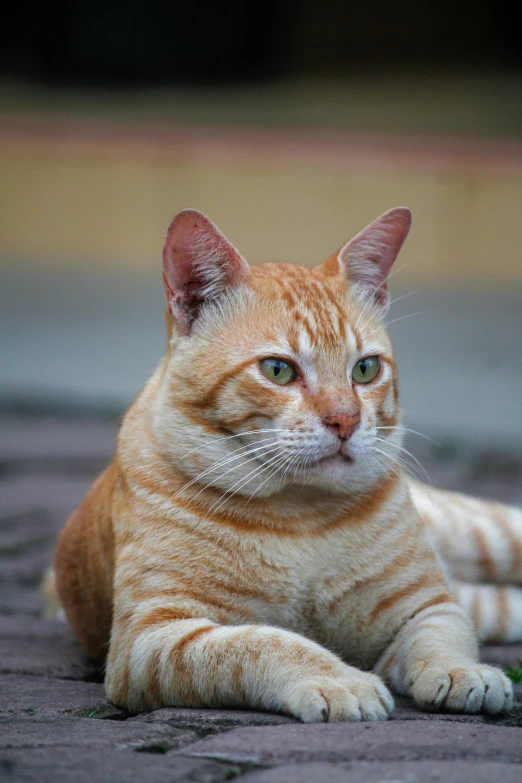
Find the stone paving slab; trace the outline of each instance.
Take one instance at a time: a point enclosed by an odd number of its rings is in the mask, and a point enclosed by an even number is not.
[[[67,625],[62,621],[38,619],[22,615],[0,617],[0,674],[17,674],[43,676],[76,680],[101,680],[100,667],[81,653]]]
[[[230,710],[171,708],[163,708],[147,714],[142,714],[128,719],[129,724],[135,721],[150,723],[163,723],[182,729],[193,731],[199,736],[213,735],[239,727],[251,727],[269,725],[300,724],[297,720],[289,716],[277,714],[242,710]]]
[[[190,781],[194,783],[219,783],[237,776],[241,770],[236,766],[210,761],[164,754],[95,748],[62,747],[0,751],[0,779],[6,783],[183,783]]]
[[[146,752],[166,752],[194,742],[196,735],[164,724],[154,724],[137,721],[129,725],[125,722],[66,717],[52,718],[42,718],[36,715],[32,719],[11,717],[0,717],[0,750],[46,747],[75,747],[124,749],[129,748]]]
[[[37,717],[55,718],[62,715],[67,716],[85,717],[106,715],[108,705],[103,684],[97,683],[23,675],[0,675],[0,718],[8,717],[28,718]],[[110,714],[116,716],[121,712],[112,706]]]
[[[390,717],[391,721],[431,721],[435,720],[455,723],[499,725],[506,726],[515,726],[522,727],[522,689],[519,685],[515,690],[515,702],[513,710],[508,715],[496,716],[491,716],[480,714],[438,713],[428,713],[415,706],[411,700],[395,695],[395,709]]]
[[[508,644],[504,645],[486,645],[481,648],[481,660],[492,665],[503,667],[512,665],[517,661],[522,658],[522,644]],[[522,689],[522,683],[519,683],[519,688]]]
[[[470,758],[522,764],[522,733],[519,727],[489,726],[442,721],[435,718],[428,723],[416,720],[406,725],[399,721],[379,722],[291,725],[283,727],[270,726],[251,728],[240,728],[196,742],[183,752],[192,757],[200,757],[240,763],[266,764],[294,762],[371,760],[376,761],[393,761],[422,759],[445,760]]]
[[[245,778],[245,783],[448,783],[495,783],[520,783],[522,779],[522,771],[519,765],[477,761],[473,762],[459,761],[407,761],[381,763],[377,762],[333,763],[286,764],[272,769],[257,771]]]

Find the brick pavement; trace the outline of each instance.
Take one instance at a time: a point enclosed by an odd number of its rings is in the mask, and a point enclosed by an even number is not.
[[[35,781],[46,783],[109,781],[116,782],[190,781],[212,783],[238,778],[257,783],[330,781],[336,783],[432,783],[436,781],[522,783],[522,687],[512,716],[496,719],[483,716],[431,715],[420,712],[400,698],[391,722],[382,723],[302,725],[286,716],[236,711],[168,709],[131,717],[105,700],[101,671],[81,654],[65,624],[41,618],[42,601],[37,587],[43,570],[50,561],[54,540],[68,513],[82,497],[95,473],[105,465],[113,447],[116,422],[79,415],[57,416],[27,413],[0,417],[0,778],[8,783]],[[427,443],[414,450],[435,483],[522,504],[522,458],[454,445],[437,451]],[[514,664],[522,654],[521,645],[485,647],[482,658],[500,665]]]

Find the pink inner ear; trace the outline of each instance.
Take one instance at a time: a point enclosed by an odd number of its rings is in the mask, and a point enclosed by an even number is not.
[[[386,281],[392,267],[409,232],[411,224],[411,211],[403,206],[388,211],[378,218],[348,242],[340,251],[338,258],[350,282],[367,287],[375,297],[379,304],[384,305],[387,301]]]
[[[187,334],[202,302],[215,299],[227,289],[237,284],[247,277],[249,268],[245,260],[212,222],[198,210],[185,209],[175,215],[169,226],[163,250],[163,273],[167,302],[175,320],[183,334]]]

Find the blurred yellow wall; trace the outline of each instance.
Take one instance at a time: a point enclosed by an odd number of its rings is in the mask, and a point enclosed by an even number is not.
[[[388,208],[402,204],[412,207],[415,227],[401,258],[403,263],[413,262],[403,275],[437,281],[522,282],[522,147],[516,144],[444,141],[345,135],[340,132],[217,130],[128,125],[17,120],[0,126],[0,263],[97,266],[101,269],[156,270],[168,221],[175,210],[188,205],[202,210],[217,223],[249,261],[282,260],[311,264],[321,261],[369,221]]]

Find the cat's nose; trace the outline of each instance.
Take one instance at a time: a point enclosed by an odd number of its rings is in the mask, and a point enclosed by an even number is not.
[[[338,437],[342,440],[347,440],[360,422],[360,413],[358,412],[354,414],[341,413],[326,417],[323,420],[327,426],[334,429],[337,433]]]

